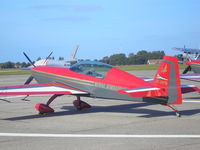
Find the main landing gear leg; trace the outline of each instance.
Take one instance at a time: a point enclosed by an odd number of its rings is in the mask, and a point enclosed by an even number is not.
[[[80,96],[77,96],[77,100],[74,100],[73,103],[74,107],[75,106],[77,110],[83,110],[81,109],[91,108],[91,104],[90,106],[89,104],[85,102],[80,100]]]
[[[35,109],[39,111],[39,114],[44,114],[53,113],[54,111],[54,109],[53,109],[49,106],[52,101],[59,96],[62,96],[60,95],[54,94],[56,95],[54,95],[51,97],[50,98],[47,102],[46,104],[41,104],[43,103],[37,104],[35,105]]]
[[[171,109],[175,112],[177,117],[181,117],[181,115],[179,111],[175,108],[175,106],[167,104],[165,106],[169,107]]]
[[[29,95],[26,95],[25,97],[20,100],[26,101],[30,101],[29,100],[25,99],[29,97]]]

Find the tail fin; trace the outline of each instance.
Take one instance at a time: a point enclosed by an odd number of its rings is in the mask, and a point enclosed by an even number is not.
[[[168,99],[167,103],[170,104],[182,104],[182,99],[180,83],[180,77],[178,63],[178,59],[175,57],[168,56],[164,56],[164,58],[160,65],[158,70],[154,78],[153,84],[157,87],[161,88],[166,91],[166,95],[168,95]]]

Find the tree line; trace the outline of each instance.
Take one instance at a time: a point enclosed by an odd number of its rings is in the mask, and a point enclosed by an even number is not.
[[[22,62],[18,62],[16,63],[9,61],[8,62],[0,63],[0,68],[6,69],[9,68],[25,68],[31,65],[30,63]]]
[[[129,56],[127,56],[123,53],[118,54],[114,54],[109,57],[107,56],[100,60],[102,62],[107,63],[113,65],[126,65],[143,64],[147,64],[147,61],[150,59],[162,59],[165,55],[164,51],[156,51],[148,52],[144,50],[142,50],[136,53],[137,54],[131,53],[127,55]]]
[[[143,64],[147,64],[147,61],[150,59],[162,59],[165,55],[164,51],[156,51],[148,52],[145,50],[140,50],[142,51],[138,51],[136,54],[132,53],[128,54],[128,56],[127,57],[125,53],[114,54],[110,56],[106,56],[99,60],[95,59],[95,61],[98,61],[113,65],[126,65]],[[23,68],[27,67],[31,65],[30,63],[22,62],[23,63],[19,62],[15,63],[10,61],[4,63],[0,63],[0,68]],[[64,60],[64,57],[59,57],[59,60]],[[54,60],[56,58],[52,57],[50,59]],[[37,61],[41,59],[42,58],[38,57]],[[85,61],[82,59],[78,60],[81,61]],[[88,58],[87,60],[89,60]]]

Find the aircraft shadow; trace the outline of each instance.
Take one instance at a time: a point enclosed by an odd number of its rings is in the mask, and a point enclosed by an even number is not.
[[[11,103],[11,101],[4,99],[0,99],[0,101],[7,102],[7,103]]]
[[[200,102],[200,97],[187,97],[183,99],[192,99],[199,100]]]
[[[129,113],[138,114],[140,115],[136,117],[140,117],[149,118],[154,117],[171,116],[175,116],[175,112],[169,109],[167,112],[167,108],[163,109],[163,111],[158,110],[154,110],[145,108],[138,108],[152,105],[156,105],[155,104],[149,103],[139,103],[135,104],[127,104],[123,105],[105,106],[92,106],[92,108],[84,110],[78,111],[72,106],[64,106],[61,108],[65,110],[66,111],[62,111],[48,114],[49,115],[31,115],[15,117],[0,119],[3,120],[7,120],[11,121],[22,120],[35,119],[40,118],[55,117],[69,115],[90,114],[88,113],[91,113],[108,112],[117,113]],[[189,116],[200,113],[200,109],[194,109],[190,110],[184,110],[180,111],[181,115],[184,116]],[[160,106],[163,107],[165,106]]]

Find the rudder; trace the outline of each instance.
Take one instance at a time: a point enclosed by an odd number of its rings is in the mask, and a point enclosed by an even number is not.
[[[153,84],[158,87],[163,89],[168,97],[167,104],[182,104],[182,99],[180,83],[180,76],[178,64],[178,58],[169,56],[164,56],[164,58],[160,65],[158,70],[154,78]]]

